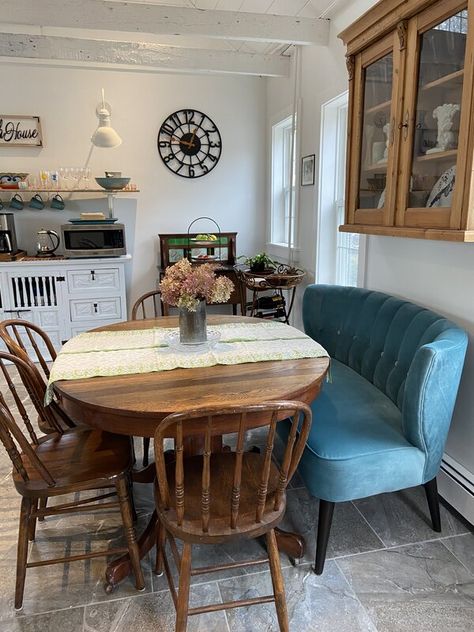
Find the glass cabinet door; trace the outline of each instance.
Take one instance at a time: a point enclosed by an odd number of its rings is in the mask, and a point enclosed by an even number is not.
[[[399,81],[394,79],[400,73],[400,53],[396,34],[392,34],[359,55],[356,62],[354,97],[354,113],[356,117],[359,136],[351,143],[352,149],[351,159],[358,169],[353,171],[352,182],[352,191],[348,192],[353,207],[354,223],[379,225],[388,224],[393,217],[394,201],[390,204],[393,187],[392,178],[393,167],[396,156],[396,142],[395,125],[399,88]]]
[[[365,68],[364,87],[364,104],[362,130],[361,165],[359,183],[359,202],[358,207],[364,209],[379,209],[384,207],[388,159],[391,132],[390,127],[391,115],[391,97],[393,85],[393,53],[391,52]]]
[[[454,205],[456,184],[456,167],[461,139],[460,128],[468,18],[467,9],[460,9],[446,18],[445,1],[420,14],[410,25],[409,42],[411,37],[413,49],[416,53],[412,70],[407,69],[406,102],[406,111],[400,126],[402,136],[401,163],[407,167],[401,171],[397,223],[407,226],[418,226],[438,228],[453,227],[451,209]]]

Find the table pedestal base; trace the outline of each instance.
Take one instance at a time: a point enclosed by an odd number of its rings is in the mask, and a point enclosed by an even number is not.
[[[304,555],[306,546],[304,538],[300,535],[293,532],[285,531],[275,527],[275,533],[278,549],[290,557],[292,561],[301,559]]]

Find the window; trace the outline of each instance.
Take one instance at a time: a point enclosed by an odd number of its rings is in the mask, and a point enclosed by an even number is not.
[[[316,276],[317,282],[351,286],[362,285],[365,260],[365,235],[338,232],[338,226],[344,223],[346,154],[347,134],[348,94],[344,93],[322,106],[319,188],[319,211]]]
[[[336,151],[335,197],[336,241],[336,257],[335,284],[349,286],[358,286],[358,278],[359,234],[338,232],[337,227],[344,223],[345,191],[346,150],[347,128],[347,119],[348,109],[346,101],[337,108]]]
[[[294,247],[295,233],[295,159],[296,153],[294,144],[292,152],[293,130],[293,117],[289,116],[272,126],[272,159],[271,182],[271,231],[270,240],[272,244],[283,246],[289,246],[290,228],[290,214],[291,216],[291,236],[290,245]],[[290,163],[293,158],[292,168],[290,171]]]

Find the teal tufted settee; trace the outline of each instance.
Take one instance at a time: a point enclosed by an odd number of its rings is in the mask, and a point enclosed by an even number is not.
[[[467,334],[452,322],[433,312],[409,302],[378,292],[358,288],[322,285],[312,285],[306,289],[303,301],[303,320],[306,333],[325,347],[331,357],[331,381],[325,383],[318,398],[312,403],[313,423],[299,470],[310,493],[320,499],[318,537],[315,571],[319,574],[323,569],[331,522],[335,503],[421,485],[425,487],[434,530],[441,530],[436,480],[451,420],[463,366],[467,343]]]

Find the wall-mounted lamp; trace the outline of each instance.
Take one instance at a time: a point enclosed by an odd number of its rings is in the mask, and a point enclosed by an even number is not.
[[[102,89],[102,102],[97,106],[96,111],[99,120],[99,124],[91,139],[92,144],[98,147],[107,148],[111,148],[119,146],[122,142],[121,138],[111,125],[111,108],[109,104],[105,102],[105,98],[104,89]]]

